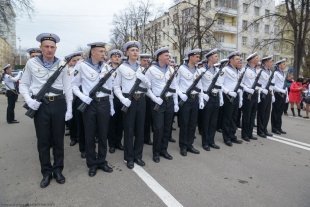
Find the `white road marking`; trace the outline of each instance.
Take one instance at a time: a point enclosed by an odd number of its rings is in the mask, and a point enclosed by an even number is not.
[[[146,184],[168,207],[183,207],[183,205],[179,202],[164,188],[149,174],[141,167],[135,164],[135,166],[133,169],[133,170]]]
[[[286,117],[298,119],[303,120],[310,121],[310,119],[307,119],[302,117],[294,116],[296,117],[290,115],[286,116]],[[285,116],[284,115],[284,117],[285,117]]]
[[[309,151],[310,151],[310,148],[300,145],[296,144],[286,141],[276,138],[270,137],[268,135],[267,139],[275,141],[286,144],[292,146],[302,149]]]

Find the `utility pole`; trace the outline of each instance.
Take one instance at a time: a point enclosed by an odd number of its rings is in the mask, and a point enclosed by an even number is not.
[[[19,37],[17,38],[19,42],[19,65],[21,65],[21,38]]]

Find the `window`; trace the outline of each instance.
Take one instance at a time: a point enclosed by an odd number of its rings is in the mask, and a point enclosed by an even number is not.
[[[244,20],[243,19],[242,25],[242,29],[245,31],[249,30],[248,29],[248,21]]]
[[[165,20],[163,20],[163,27],[165,27]]]
[[[219,5],[219,0],[215,0],[215,6],[218,7]]]
[[[245,46],[247,45],[247,37],[242,37],[242,45]]]
[[[178,35],[176,34],[178,33],[176,27],[174,30],[174,35]]]
[[[224,42],[224,34],[217,34],[216,37],[217,41],[220,42]]]
[[[177,43],[173,43],[173,50],[177,50],[178,46],[177,48]]]
[[[259,32],[259,23],[254,23],[254,32]]]
[[[246,59],[246,55],[247,54],[243,53],[241,55],[242,60],[245,61]]]
[[[177,13],[173,15],[173,21],[176,22],[178,21],[178,14]]]
[[[171,24],[170,23],[170,19],[168,17],[167,21],[167,25]]]
[[[265,13],[266,18],[269,18],[270,12],[270,10],[267,10],[266,8]]]
[[[268,34],[269,34],[270,25],[269,27],[269,25],[265,25],[265,33]]]
[[[209,10],[211,9],[211,1],[207,1],[206,4],[206,9]]]
[[[259,16],[259,12],[260,8],[256,6],[254,8],[254,12],[256,16]]]
[[[219,17],[217,21],[218,25],[224,25],[224,18]]]
[[[259,45],[259,41],[258,38],[254,38],[254,46],[258,46]]]
[[[249,4],[243,3],[243,12],[245,13],[249,12],[248,11]]]

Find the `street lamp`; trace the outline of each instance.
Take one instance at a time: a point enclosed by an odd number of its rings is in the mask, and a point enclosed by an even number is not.
[[[19,37],[17,38],[19,42],[19,65],[21,65],[21,38]]]

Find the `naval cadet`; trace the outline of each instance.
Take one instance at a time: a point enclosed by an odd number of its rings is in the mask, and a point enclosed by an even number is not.
[[[241,85],[243,89],[244,93],[243,92],[243,97],[242,124],[242,128],[241,132],[242,136],[242,139],[248,142],[249,142],[251,138],[253,140],[257,140],[257,138],[253,136],[253,132],[254,124],[256,116],[258,99],[259,92],[258,91],[258,86],[254,86],[254,88],[253,89],[253,84],[255,84],[255,80],[258,75],[261,74],[256,69],[257,65],[259,61],[259,57],[257,53],[253,53],[247,57],[247,64],[245,67],[244,76]]]
[[[90,46],[89,58],[79,63],[75,66],[75,70],[78,72],[72,82],[72,89],[74,94],[79,97],[82,101],[88,105],[86,109],[83,113],[83,120],[85,133],[86,153],[86,164],[89,169],[88,174],[91,177],[95,176],[98,168],[110,174],[113,170],[108,164],[106,160],[107,148],[107,138],[110,116],[110,115],[114,116],[114,111],[112,89],[112,76],[108,79],[99,92],[96,92],[96,96],[93,98],[89,97],[89,93],[93,88],[112,68],[104,62],[106,50],[106,43],[100,42],[88,43],[89,48]],[[98,153],[96,154],[95,136],[98,140]]]
[[[124,44],[123,48],[128,58],[127,61],[124,61],[121,66],[117,69],[116,73],[117,73],[114,83],[114,91],[115,95],[119,98],[123,105],[129,109],[125,112],[123,112],[124,136],[124,161],[129,169],[133,169],[135,163],[141,166],[145,166],[145,162],[142,159],[143,152],[144,138],[145,107],[145,94],[150,86],[150,83],[143,73],[145,69],[139,66],[138,60],[139,56],[139,51],[141,47],[140,43],[136,41],[130,41]],[[133,95],[133,99],[129,100],[129,93],[134,85],[138,78],[141,82],[138,88],[136,88]]]
[[[157,49],[154,54],[156,59],[154,64],[150,67],[146,73],[146,76],[149,80],[151,84],[151,88],[149,89],[147,94],[152,100],[151,104],[151,108],[153,123],[154,132],[153,141],[153,161],[156,163],[160,162],[160,155],[166,159],[171,160],[174,158],[167,152],[168,144],[172,129],[172,125],[174,113],[179,110],[178,102],[178,98],[175,90],[175,86],[176,80],[173,75],[174,69],[169,65],[170,61],[169,52],[169,48],[165,47]],[[165,95],[163,100],[160,96],[167,83],[170,78],[173,78],[169,90]],[[154,109],[157,104],[159,106],[157,110]]]
[[[42,53],[40,48],[30,48],[26,50],[29,55],[30,58],[36,57],[41,55]]]
[[[48,186],[53,176],[59,184],[65,183],[65,178],[62,173],[64,166],[64,143],[65,121],[72,119],[72,93],[70,85],[70,78],[63,69],[46,94],[43,102],[38,102],[35,98],[42,87],[58,68],[64,64],[55,56],[56,48],[56,44],[61,40],[56,34],[48,33],[43,33],[37,36],[36,40],[41,43],[40,48],[42,52],[42,56],[35,57],[28,60],[26,64],[23,76],[20,83],[20,92],[23,96],[29,108],[36,110],[34,121],[37,139],[37,145],[43,178],[40,184],[41,189]],[[51,164],[50,155],[50,148],[52,148],[54,161],[53,165]]]
[[[263,70],[259,79],[259,83],[260,83],[262,88],[261,93],[261,100],[259,104],[258,102],[257,119],[257,135],[263,138],[265,138],[268,136],[273,136],[272,134],[268,132],[267,128],[270,116],[271,108],[271,104],[274,97],[272,88],[273,88],[271,84],[267,85],[272,74],[273,58],[273,56],[265,56],[267,57],[263,57],[261,61],[262,61],[261,68]]]
[[[236,133],[237,128],[236,124],[236,120],[238,115],[238,110],[242,105],[242,99],[241,92],[236,92],[234,91],[241,73],[238,69],[240,62],[240,53],[237,51],[229,54],[227,58],[229,60],[228,65],[223,68],[223,76],[222,74],[223,81],[222,88],[224,100],[223,111],[224,116],[223,119],[222,128],[222,132],[224,143],[228,146],[232,146],[233,143],[240,144],[243,142],[237,138]]]
[[[180,154],[183,156],[187,156],[187,152],[190,152],[194,154],[200,154],[199,150],[195,149],[193,145],[197,123],[198,115],[198,109],[204,109],[204,104],[201,81],[200,80],[196,86],[197,89],[191,91],[189,96],[186,95],[186,93],[189,88],[200,74],[196,65],[200,61],[200,57],[201,49],[193,49],[186,54],[187,58],[184,64],[180,66],[179,70],[178,70],[176,86],[177,88],[177,93],[179,97],[184,103],[180,108],[179,113],[179,126],[180,124],[179,140]]]
[[[224,103],[221,89],[222,81],[222,77],[218,76],[215,84],[212,88],[210,92],[208,92],[210,85],[215,77],[219,72],[221,73],[220,69],[214,66],[218,61],[218,49],[216,48],[206,54],[205,57],[207,59],[207,63],[205,67],[200,71],[205,73],[201,80],[203,91],[204,94],[208,95],[208,100],[205,100],[206,103],[204,108],[202,111],[202,146],[205,151],[210,151],[210,147],[216,149],[221,149],[217,144],[216,146],[214,139],[216,131],[219,108]]]
[[[121,107],[122,109],[122,104],[120,101],[118,97],[114,96],[113,100],[115,113],[114,115],[110,117],[109,129],[108,136],[109,151],[110,153],[114,153],[116,149],[123,151],[124,149],[122,142],[123,133],[124,129],[123,128],[123,121]],[[123,56],[123,52],[117,49],[114,49],[108,52],[108,56],[110,59],[110,66],[115,69],[116,68],[120,65],[122,61],[121,59]],[[112,74],[115,78],[116,74],[116,73]]]
[[[288,101],[287,88],[285,82],[286,77],[285,76],[284,71],[286,67],[286,59],[283,59],[276,62],[276,70],[273,77],[274,89],[275,102],[273,102],[272,107],[271,119],[272,133],[280,135],[281,134],[286,134],[286,132],[282,130],[282,115],[284,111],[285,103],[289,102]]]

